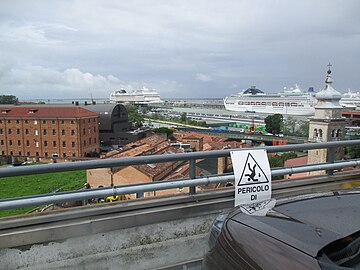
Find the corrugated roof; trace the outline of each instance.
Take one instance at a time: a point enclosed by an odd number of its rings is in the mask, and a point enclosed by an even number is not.
[[[89,117],[95,117],[99,115],[96,113],[78,106],[0,106],[0,117],[8,117],[31,118],[68,118]]]

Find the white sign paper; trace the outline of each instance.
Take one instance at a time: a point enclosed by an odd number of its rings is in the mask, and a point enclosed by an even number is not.
[[[252,204],[271,199],[271,173],[266,150],[262,149],[253,149],[255,150],[243,151],[231,151],[231,156],[234,170],[235,180],[235,206]]]

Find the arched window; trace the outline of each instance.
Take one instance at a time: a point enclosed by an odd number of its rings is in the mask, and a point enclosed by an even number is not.
[[[332,129],[331,136],[331,137],[335,137],[335,132],[337,131],[333,130]]]
[[[318,136],[318,132],[316,128],[315,127],[313,134],[313,138],[316,138]]]
[[[322,129],[319,129],[319,137],[322,138],[323,137],[323,133]]]
[[[341,137],[342,134],[341,129],[338,129],[336,133],[336,137]]]

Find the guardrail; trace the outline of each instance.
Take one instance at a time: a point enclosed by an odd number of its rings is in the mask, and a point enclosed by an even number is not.
[[[132,185],[67,192],[54,193],[41,195],[7,199],[0,200],[0,210],[19,208],[29,206],[84,200],[124,194],[137,194],[138,199],[144,196],[144,192],[189,187],[191,195],[196,193],[196,186],[200,186],[215,183],[224,183],[234,181],[234,175],[230,174],[218,175],[199,178],[196,177],[196,160],[209,158],[228,157],[231,151],[235,150],[240,151],[248,150],[250,149],[231,149],[212,151],[148,156],[144,156],[128,158],[118,158],[77,162],[29,166],[0,169],[0,177],[27,175],[90,169],[115,167],[175,161],[188,161],[190,165],[190,178],[170,181],[161,181],[143,184]],[[350,141],[340,141],[332,142],[291,145],[273,146],[258,148],[256,149],[266,149],[268,153],[308,150],[313,149],[329,148],[329,162],[321,164],[316,164],[287,168],[273,169],[271,172],[272,176],[324,170],[331,176],[334,170],[340,169],[346,167],[351,167],[360,166],[360,160],[351,160],[334,162],[334,152],[336,147],[355,146],[360,144],[360,140],[354,140]]]

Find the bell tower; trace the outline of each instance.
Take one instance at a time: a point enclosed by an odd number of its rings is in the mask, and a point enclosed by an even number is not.
[[[329,64],[325,82],[325,88],[316,94],[317,103],[315,106],[315,116],[310,117],[309,128],[309,142],[313,143],[344,140],[346,119],[342,118],[341,113],[342,111],[342,107],[339,103],[342,95],[332,87],[333,80],[331,74],[331,64]],[[327,162],[332,159],[330,149],[316,149],[308,151],[308,164],[323,163]],[[343,158],[344,154],[344,148],[334,148],[334,160],[339,160]],[[319,172],[310,172],[311,175],[325,174],[324,170]]]

